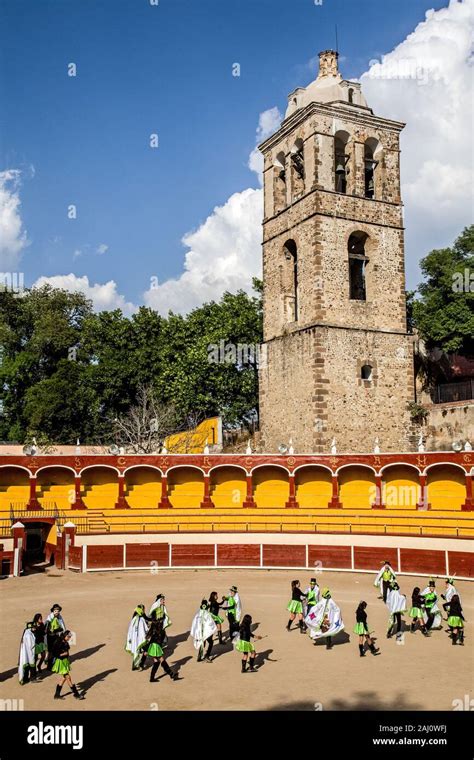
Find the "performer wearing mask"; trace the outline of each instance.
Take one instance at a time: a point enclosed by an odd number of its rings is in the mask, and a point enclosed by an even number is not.
[[[36,672],[39,673],[47,655],[46,634],[46,627],[43,621],[41,613],[36,613],[33,619],[33,623],[35,639],[35,662]]]
[[[396,576],[389,562],[385,561],[374,582],[374,586],[379,586],[381,595],[383,599],[384,603],[386,603],[387,595],[390,587],[390,583],[396,580]]]
[[[60,636],[66,630],[66,626],[61,614],[62,608],[59,604],[54,604],[46,620],[46,633],[48,653],[47,668],[51,670],[54,653],[55,644]]]
[[[459,638],[459,644],[464,645],[464,626],[465,618],[464,618],[459,596],[456,594],[451,597],[448,623],[451,633],[452,643],[454,646]]]
[[[435,581],[431,579],[428,586],[420,593],[424,599],[424,613],[423,617],[427,630],[436,629],[441,628],[441,613],[437,604],[437,599],[438,599],[435,587]]]
[[[390,613],[387,634],[387,638],[389,638],[395,633],[400,633],[402,625],[402,615],[407,611],[407,603],[406,596],[400,593],[398,582],[394,581],[391,584],[386,603]]]
[[[142,660],[140,664],[144,670],[147,655],[153,659],[153,665],[150,672],[150,682],[154,682],[157,680],[155,677],[161,663],[166,674],[173,680],[178,680],[178,674],[173,672],[164,658],[164,654],[162,646],[164,636],[163,619],[161,618],[158,620],[152,620],[149,627],[145,641],[140,645],[139,650],[143,652]]]
[[[332,598],[329,588],[323,588],[321,600],[310,610],[305,620],[306,625],[310,628],[310,636],[316,645],[319,638],[326,638],[326,648],[331,649],[333,645],[332,642],[332,637],[344,629],[344,625],[341,615],[341,611]]]
[[[60,677],[59,683],[56,687],[54,698],[59,699],[63,698],[61,694],[62,685],[66,682],[71,689],[76,699],[84,699],[84,695],[78,691],[77,686],[72,681],[70,674],[71,667],[69,657],[71,633],[69,630],[66,630],[58,635],[54,644],[52,672],[57,673]]]
[[[230,596],[223,596],[222,603],[227,602],[226,606],[222,604],[222,609],[226,610],[229,626],[229,639],[232,640],[233,635],[238,631],[242,610],[240,598],[237,587],[233,585],[230,589]]]
[[[356,611],[356,623],[353,631],[359,636],[359,650],[361,658],[365,656],[364,645],[366,642],[372,654],[375,655],[380,651],[375,646],[374,642],[370,635],[367,622],[367,615],[366,611],[367,605],[366,601],[361,601]]]
[[[238,637],[235,641],[235,649],[242,654],[241,667],[241,673],[250,672],[255,672],[255,663],[256,651],[251,639],[259,640],[263,637],[253,634],[251,630],[252,618],[250,615],[246,614],[243,618],[241,625],[239,627],[239,633]],[[248,672],[246,667],[248,661],[249,665]]]
[[[222,605],[218,602],[218,595],[216,591],[212,591],[210,595],[209,602],[209,610],[211,615],[213,619],[216,624],[218,636],[219,644],[223,644],[222,627],[223,618],[219,615],[219,611]]]
[[[306,598],[306,602],[304,604],[304,617],[306,617],[311,608],[316,605],[319,600],[320,596],[320,590],[315,577],[310,579],[310,584],[304,592]]]
[[[36,642],[35,635],[35,626],[33,622],[28,622],[25,626],[20,643],[18,674],[20,684],[24,685],[30,681],[34,681],[36,679],[35,656],[35,646]]]
[[[424,598],[421,596],[419,587],[414,587],[412,594],[412,605],[409,614],[412,620],[410,629],[411,633],[415,632],[417,621],[419,624],[423,635],[428,636],[430,635],[426,628],[423,617],[423,612]]]
[[[148,623],[150,619],[145,614],[145,606],[142,604],[138,604],[134,611],[128,629],[125,650],[132,655],[132,670],[142,670],[140,663],[142,656],[141,646],[145,641],[148,630]]]
[[[293,580],[291,583],[291,590],[292,596],[287,606],[287,610],[291,613],[286,628],[290,632],[292,623],[296,618],[298,622],[300,633],[304,634],[306,630],[303,617],[303,602],[307,599],[300,588],[300,580]]]
[[[213,662],[210,658],[213,646],[213,637],[217,629],[216,623],[210,611],[210,606],[207,600],[203,599],[201,603],[200,607],[193,619],[191,627],[190,634],[194,640],[194,646],[198,653],[197,661]],[[204,647],[207,642],[207,650],[204,657]]]
[[[454,578],[446,578],[445,585],[446,583],[445,594],[441,594],[441,598],[445,600],[445,602],[442,606],[449,616],[449,610],[450,602],[454,595],[457,594],[460,600],[460,596],[454,584]]]

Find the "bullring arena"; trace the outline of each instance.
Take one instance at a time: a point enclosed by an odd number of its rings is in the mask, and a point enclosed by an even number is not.
[[[139,710],[427,710],[465,709],[472,697],[471,674],[474,564],[471,544],[474,527],[471,478],[474,456],[469,452],[431,452],[410,454],[285,456],[237,455],[111,456],[3,456],[0,472],[3,593],[1,633],[1,699],[22,701],[22,709]],[[384,559],[390,562],[408,599],[414,586],[424,587],[433,576],[440,595],[446,576],[454,576],[466,619],[465,646],[451,646],[445,623],[428,638],[409,632],[409,617],[405,614],[403,636],[386,640],[388,612],[373,583]],[[66,688],[64,700],[53,701],[56,676],[43,672],[39,682],[20,686],[17,675],[18,647],[25,622],[41,611],[44,617],[54,602],[61,603],[66,624],[75,633],[71,653],[73,679],[85,692],[85,701],[75,701]],[[198,663],[188,629],[202,599],[215,590],[224,595],[233,584],[238,586],[244,612],[252,615],[256,633],[265,637],[256,642],[258,673],[241,675],[240,658],[229,642],[214,645],[213,663]],[[161,672],[159,683],[149,683],[147,672],[131,672],[131,658],[123,649],[131,614],[139,602],[148,607],[162,591],[172,622],[165,656],[180,678],[174,683]],[[299,578],[303,589],[315,574],[321,587],[328,586],[341,611],[346,629],[336,637],[331,651],[294,630],[286,632],[291,579]],[[363,599],[368,603],[368,619],[381,655],[360,658],[353,629],[357,604]]]

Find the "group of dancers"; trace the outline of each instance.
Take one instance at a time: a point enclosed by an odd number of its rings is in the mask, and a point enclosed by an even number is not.
[[[59,699],[63,698],[60,691],[66,682],[76,699],[85,699],[83,695],[72,681],[70,673],[71,667],[69,656],[71,631],[67,629],[61,613],[63,608],[58,604],[53,605],[44,623],[42,613],[36,613],[31,622],[27,622],[21,638],[19,657],[18,675],[20,684],[33,683],[38,682],[43,668],[59,675],[59,681],[56,686],[54,698]]]
[[[374,585],[380,589],[380,597],[387,606],[389,615],[386,635],[388,639],[402,633],[402,616],[409,613],[411,634],[419,627],[424,636],[429,637],[432,630],[441,629],[444,611],[448,631],[453,645],[464,644],[464,617],[459,594],[452,578],[446,578],[444,593],[438,596],[434,578],[422,591],[418,585],[413,590],[409,607],[406,595],[401,593],[396,574],[387,560],[375,578]],[[211,663],[216,634],[218,646],[231,642],[235,650],[241,654],[241,673],[257,671],[255,641],[263,638],[252,631],[252,617],[248,614],[242,615],[242,602],[236,586],[231,586],[227,595],[220,596],[213,590],[208,598],[202,600],[190,626],[190,632],[199,662]],[[21,638],[18,673],[20,684],[39,681],[42,668],[60,676],[53,698],[62,699],[61,690],[66,682],[76,699],[84,699],[84,695],[72,681],[69,653],[72,633],[66,628],[60,604],[53,604],[45,622],[41,613],[37,613],[26,625]],[[149,680],[155,683],[159,666],[174,681],[179,680],[178,673],[172,670],[166,661],[165,650],[168,643],[167,631],[172,623],[166,607],[165,595],[160,592],[146,614],[145,605],[140,603],[134,609],[127,633],[125,649],[132,657],[132,670],[144,671],[149,657],[152,662]],[[303,591],[298,580],[291,581],[291,598],[286,608],[290,614],[286,629],[291,632],[295,620],[301,634],[308,634],[315,644],[324,638],[327,650],[333,648],[333,637],[344,629],[341,611],[327,587],[320,589],[316,578],[311,578],[308,587]],[[363,600],[357,606],[353,631],[357,636],[360,656],[364,657],[367,649],[374,655],[380,654],[368,625],[367,602]],[[229,634],[225,637],[222,628],[224,621],[221,611],[227,616]]]
[[[445,602],[440,605],[446,614],[447,630],[451,639],[452,645],[464,645],[464,617],[459,594],[454,584],[454,578],[450,577],[446,578],[444,592],[438,596],[435,579],[431,579],[426,587],[422,591],[418,585],[412,591],[410,608],[407,602],[407,597],[401,593],[395,572],[388,561],[385,561],[374,582],[374,586],[379,586],[382,599],[387,606],[390,613],[387,632],[387,638],[391,638],[394,633],[399,634],[402,629],[402,616],[408,612],[410,620],[410,632],[414,634],[418,626],[424,636],[429,637],[431,631],[441,629],[443,619],[441,610],[438,604],[439,597]]]

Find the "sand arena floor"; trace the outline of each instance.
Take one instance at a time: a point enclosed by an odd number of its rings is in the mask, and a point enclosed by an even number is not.
[[[425,639],[420,632],[404,634],[403,643],[385,639],[388,613],[373,584],[374,575],[324,572],[319,577],[320,584],[329,586],[342,611],[345,629],[329,652],[322,642],[316,646],[296,629],[286,632],[287,606],[294,571],[200,570],[164,570],[155,575],[142,571],[92,573],[83,575],[50,568],[44,573],[2,581],[0,637],[0,699],[22,699],[24,710],[239,710],[453,710],[453,700],[472,698],[474,584],[457,581],[467,622],[464,647],[452,645],[444,628]],[[53,700],[57,676],[46,672],[38,683],[20,686],[17,675],[18,649],[24,623],[40,610],[44,618],[55,601],[61,603],[66,625],[75,632],[76,642],[71,651],[73,681],[87,691],[85,701],[75,700],[67,687],[63,687],[64,701]],[[251,613],[257,632],[266,638],[256,643],[258,672],[240,674],[240,655],[228,644],[214,646],[215,661],[198,663],[192,641],[188,636],[190,625],[201,598],[214,590],[223,595],[233,583],[238,586],[245,612]],[[159,670],[159,682],[149,683],[149,672],[131,672],[131,657],[124,650],[126,631],[135,605],[143,601],[148,609],[158,592],[163,592],[172,622],[166,654],[170,666],[179,669],[180,681],[173,682]],[[382,653],[359,658],[358,638],[352,633],[356,606],[361,599],[368,601],[368,619]],[[425,586],[428,579],[405,576],[399,578],[402,592],[409,596],[414,585]],[[303,588],[308,584],[310,573],[297,572]],[[437,584],[439,594],[445,588],[442,579]]]

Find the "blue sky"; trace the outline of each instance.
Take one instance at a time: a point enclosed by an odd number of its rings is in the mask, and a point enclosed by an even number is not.
[[[357,77],[368,69],[369,61],[389,52],[408,36],[430,8],[439,9],[448,4],[438,0],[325,0],[318,6],[311,0],[160,0],[157,7],[144,0],[2,0],[0,33],[1,73],[0,170],[21,170],[21,219],[30,244],[22,251],[21,268],[28,286],[42,276],[65,274],[87,275],[91,283],[113,279],[127,300],[140,303],[153,275],[161,281],[181,276],[185,251],[181,237],[198,226],[233,194],[258,185],[258,178],[247,166],[261,112],[276,106],[284,113],[287,94],[297,86],[305,86],[316,74],[307,63],[321,50],[334,45],[334,27],[337,22],[342,73],[346,78]],[[67,219],[68,204],[77,204],[78,219]],[[149,148],[149,134],[159,134],[159,149]],[[77,63],[77,77],[67,77],[67,64]],[[241,77],[232,77],[232,63],[241,65]],[[101,244],[109,247],[103,255],[96,251]]]

